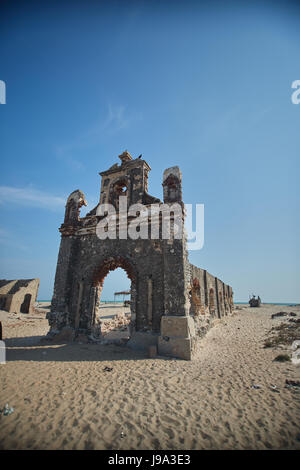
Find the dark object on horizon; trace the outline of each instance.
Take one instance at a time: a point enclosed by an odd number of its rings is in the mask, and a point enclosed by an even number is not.
[[[0,320],[0,340],[2,340],[2,324]]]
[[[141,154],[138,156],[139,160],[142,156],[142,154]]]
[[[284,316],[286,316],[289,314],[286,312],[279,312],[275,313],[271,315],[271,319]]]
[[[250,307],[260,307],[261,303],[261,300],[259,296],[258,296],[257,300],[255,296],[256,295],[252,295],[252,299],[251,297],[249,301]]]

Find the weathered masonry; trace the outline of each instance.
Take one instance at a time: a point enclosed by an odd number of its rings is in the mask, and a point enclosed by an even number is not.
[[[119,267],[123,268],[131,281],[131,337],[127,346],[134,348],[147,348],[156,344],[159,354],[188,359],[192,359],[196,353],[198,341],[217,320],[231,312],[233,308],[233,295],[232,288],[207,272],[189,264],[185,234],[180,238],[163,239],[161,235],[161,215],[158,216],[159,234],[158,239],[122,239],[118,234],[116,239],[99,239],[96,233],[96,225],[101,218],[96,213],[98,205],[84,217],[80,219],[80,208],[87,203],[84,194],[77,189],[69,197],[66,204],[64,223],[60,226],[61,238],[51,310],[47,317],[50,325],[49,338],[68,330],[71,339],[84,335],[92,339],[101,338],[101,329],[99,319],[99,309],[102,286],[107,273]],[[119,195],[126,195],[128,199],[128,206],[138,203],[148,207],[153,204],[162,205],[160,200],[148,194],[148,174],[151,169],[147,162],[139,158],[135,159],[126,151],[119,156],[122,164],[116,164],[100,174],[102,178],[99,204],[110,203],[116,208],[117,235],[121,230],[123,221],[118,211]],[[177,166],[164,170],[162,183],[164,204],[179,203],[183,208],[181,172]]]
[[[34,305],[36,301],[37,297],[40,280],[38,279],[21,279],[19,280],[0,280],[0,310],[5,310],[9,312],[24,313],[32,313],[34,309]]]

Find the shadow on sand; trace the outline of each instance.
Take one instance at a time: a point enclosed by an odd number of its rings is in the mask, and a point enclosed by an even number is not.
[[[110,344],[80,343],[73,342],[69,343],[56,343],[44,340],[45,336],[33,336],[29,337],[18,337],[5,339],[6,353],[6,363],[17,361],[52,362],[75,362],[90,361],[105,362],[125,360],[151,360],[145,351],[133,350],[125,345]],[[173,358],[170,358],[156,355],[156,359],[169,360]]]

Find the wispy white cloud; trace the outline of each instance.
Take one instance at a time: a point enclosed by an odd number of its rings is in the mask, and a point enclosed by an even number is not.
[[[130,115],[126,112],[126,108],[123,106],[113,106],[110,104],[108,104],[107,116],[101,127],[103,132],[105,130],[111,132],[109,133],[114,133],[124,128],[128,128],[134,116]]]
[[[51,210],[56,210],[64,207],[65,203],[66,202],[64,198],[52,195],[42,191],[35,189],[31,187],[19,188],[7,186],[0,186],[0,205],[16,204],[22,206],[43,208]]]

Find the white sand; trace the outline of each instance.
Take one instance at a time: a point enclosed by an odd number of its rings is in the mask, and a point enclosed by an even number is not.
[[[150,360],[144,353],[134,352],[123,347],[91,344],[48,345],[39,342],[40,337],[48,332],[48,325],[44,310],[32,315],[0,313],[7,349],[7,364],[0,364],[0,409],[7,403],[15,409],[10,416],[0,416],[0,449],[9,449],[300,449],[300,397],[300,393],[284,388],[285,379],[300,379],[300,367],[290,363],[273,362],[274,357],[283,351],[263,347],[264,340],[272,326],[279,324],[287,318],[270,319],[271,314],[277,311],[296,312],[300,318],[300,307],[274,306],[265,305],[258,309],[244,308],[212,329],[203,340],[199,357],[190,362],[159,357]],[[270,387],[274,383],[281,393],[273,392]],[[114,368],[110,373],[103,370],[106,366]],[[256,390],[250,387],[256,383],[262,387]]]

